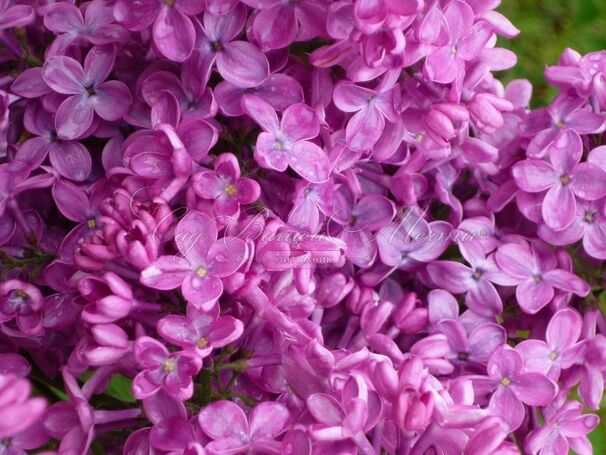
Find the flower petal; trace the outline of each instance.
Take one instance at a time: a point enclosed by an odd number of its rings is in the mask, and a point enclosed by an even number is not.
[[[233,437],[249,436],[249,426],[246,416],[240,407],[231,401],[221,400],[212,403],[202,409],[198,417],[198,421],[201,428],[207,435],[216,440],[221,440]]]
[[[154,43],[162,54],[169,59],[178,62],[183,62],[189,57],[193,50],[196,36],[194,27],[189,17],[176,8],[164,6],[154,24],[153,31]]]
[[[90,173],[92,166],[92,162],[90,154],[86,147],[78,142],[70,141],[52,142],[49,148],[49,158],[52,165],[59,174],[64,177],[76,181],[82,181],[86,179]]]
[[[71,140],[80,138],[85,135],[93,123],[94,115],[94,111],[91,98],[84,94],[82,95],[75,95],[70,97],[63,101],[56,112],[55,123],[57,134],[61,139]]]
[[[256,46],[251,43],[243,41],[234,41],[224,45],[224,49],[217,54],[217,69],[226,81],[230,82],[236,86],[246,88],[258,86],[266,80],[269,75],[269,64],[267,58]]]
[[[118,81],[109,81],[101,84],[95,91],[95,95],[91,97],[93,107],[96,113],[105,120],[112,121],[118,120],[129,111],[132,101],[131,93],[127,86],[123,83]]]

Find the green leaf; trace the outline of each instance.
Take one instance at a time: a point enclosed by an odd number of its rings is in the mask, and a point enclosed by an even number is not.
[[[132,380],[120,374],[115,374],[112,378],[108,387],[106,391],[106,395],[110,396],[120,401],[127,403],[134,403],[138,400],[132,395]]]

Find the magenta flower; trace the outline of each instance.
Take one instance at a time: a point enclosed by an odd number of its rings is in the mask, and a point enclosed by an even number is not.
[[[200,371],[202,364],[200,359],[193,355],[184,351],[170,353],[162,343],[150,337],[144,336],[138,338],[134,345],[134,354],[137,361],[144,369],[136,375],[133,381],[133,393],[137,399],[144,399],[156,394],[161,388],[170,395],[180,400],[186,400],[192,397],[194,390],[192,378]]]
[[[212,67],[216,62],[217,70],[224,79],[238,87],[256,87],[269,77],[269,64],[264,54],[252,43],[245,41],[234,40],[240,33],[246,22],[247,14],[247,7],[240,4],[224,15],[215,15],[205,11],[202,24],[195,22],[198,29],[197,42],[195,46],[197,53],[191,58],[199,59],[204,82],[208,81]]]
[[[529,372],[524,372],[522,356],[515,350],[505,345],[497,349],[489,359],[487,367],[488,378],[476,378],[477,381],[487,387],[494,388],[495,390],[490,400],[489,407],[492,413],[501,417],[509,424],[510,431],[517,429],[521,424],[525,414],[524,404],[532,406],[546,406],[555,397],[558,389],[557,385],[545,376],[539,373]]]
[[[524,124],[525,134],[533,138],[528,145],[527,153],[529,157],[543,158],[547,153],[550,146],[560,139],[562,135],[577,136],[572,141],[576,141],[579,135],[584,135],[601,132],[605,124],[604,116],[583,108],[585,101],[579,98],[561,95],[547,108],[538,109],[530,113],[527,120]]]
[[[292,167],[301,177],[313,183],[319,183],[327,180],[330,170],[330,164],[327,156],[319,146],[309,140],[315,138],[319,134],[320,121],[314,110],[302,103],[291,105],[283,114],[280,123],[275,111],[271,105],[258,96],[252,95],[245,95],[242,99],[242,107],[245,112],[262,127],[264,131],[258,135],[255,151],[255,158],[262,167],[284,172],[288,166]]]
[[[286,429],[290,419],[289,410],[283,405],[276,402],[263,402],[254,407],[249,420],[238,405],[230,401],[221,400],[210,404],[201,411],[198,417],[199,424],[202,429],[213,441],[206,445],[206,449],[213,453],[220,454],[253,452],[272,453],[279,453],[281,444],[274,439]]]
[[[544,412],[545,424],[539,428],[532,430],[525,440],[525,449],[532,455],[567,455],[572,450],[578,454],[592,454],[591,444],[587,436],[598,424],[600,420],[596,414],[583,414],[583,406],[575,400],[564,403],[558,410],[549,409]]]
[[[249,204],[257,200],[260,195],[260,186],[255,180],[240,177],[240,168],[236,157],[233,154],[227,153],[219,156],[213,161],[214,171],[203,171],[195,175],[193,187],[197,195],[205,199],[214,200],[213,205],[214,211],[216,215],[229,217],[238,215],[240,208],[240,204]]]
[[[0,402],[0,434],[1,442],[0,449],[3,450],[4,438],[10,443],[12,437],[17,435],[25,430],[41,417],[46,407],[46,402],[43,398],[37,397],[30,397],[31,390],[31,386],[28,380],[11,374],[0,374],[0,395],[2,399]]]
[[[458,0],[454,0],[448,3],[443,12],[443,19],[447,26],[447,38],[443,40],[443,44],[440,40],[434,42],[435,48],[428,53],[424,67],[427,77],[432,81],[446,84],[462,77],[465,70],[466,62],[473,60],[480,54],[493,34],[491,27],[487,22],[481,21],[474,23],[474,12],[468,4]],[[439,29],[440,25],[439,21],[433,27]]]
[[[395,268],[400,268],[404,270],[412,270],[424,263],[430,262],[436,259],[448,248],[448,241],[445,241],[452,230],[452,226],[446,222],[436,221],[429,223],[416,215],[409,215],[401,218],[397,218],[386,228],[377,233],[377,243],[381,260],[385,265]]]
[[[584,343],[578,341],[581,334],[582,324],[582,319],[575,310],[569,308],[558,311],[552,318],[546,330],[545,341],[539,340],[524,340],[515,347],[524,356],[524,365],[527,370],[543,374],[555,381],[559,378],[560,370],[568,368],[579,361],[583,356],[585,348]]]
[[[116,52],[112,44],[107,46],[94,46],[85,57],[84,68],[73,58],[65,56],[57,56],[49,58],[45,63],[42,72],[44,80],[55,92],[65,95],[69,95],[59,106],[56,113],[55,122],[57,134],[60,138],[70,140],[85,136],[94,124],[95,113],[104,120],[113,121],[120,119],[129,109],[131,102],[130,92],[124,83],[117,81],[105,81],[112,70]]]
[[[135,304],[131,287],[115,273],[107,272],[102,276],[88,276],[83,278],[78,284],[78,288],[80,292],[89,303],[84,308],[82,312],[82,319],[93,324],[103,324],[113,322],[127,316]]]
[[[435,261],[429,264],[427,268],[430,277],[443,288],[455,294],[465,294],[465,303],[471,310],[480,315],[487,316],[495,316],[502,312],[502,300],[493,283],[509,285],[511,281],[497,266],[493,254],[487,257],[483,252],[478,242],[461,242],[459,248],[463,256],[472,267],[469,267],[458,262],[448,261]]]
[[[293,201],[293,206],[288,216],[288,224],[311,233],[317,233],[320,227],[322,219],[331,215],[333,210],[334,183],[330,178],[328,181],[318,184],[314,184],[304,180],[299,181],[296,186]]]
[[[528,159],[520,162],[513,166],[512,171],[516,183],[521,190],[533,193],[547,191],[542,206],[542,215],[545,222],[548,227],[557,231],[565,229],[572,224],[576,210],[576,197],[592,201],[600,199],[606,195],[606,172],[595,164],[588,162],[580,163],[583,152],[583,148],[580,136],[570,131],[559,136],[550,149],[549,162],[537,159]]]
[[[311,0],[304,0],[293,2],[284,2],[280,0],[243,0],[243,3],[260,10],[253,23],[253,32],[256,39],[264,49],[275,49],[287,46],[297,39],[306,40],[324,34],[324,26],[326,19],[326,4]]]
[[[72,221],[79,223],[65,238],[63,242],[64,250],[68,247],[75,247],[74,243],[80,240],[80,238],[99,229],[100,225],[99,210],[99,205],[104,196],[103,185],[97,185],[92,188],[90,196],[80,187],[68,181],[58,181],[53,185],[52,194],[55,202],[60,212],[67,218]]]
[[[324,393],[315,393],[306,398],[307,409],[318,423],[310,426],[310,434],[313,439],[320,442],[328,442],[339,441],[344,445],[349,440],[353,441],[363,453],[368,453],[372,447],[365,434],[369,429],[373,428],[382,411],[380,400],[375,391],[369,391],[366,383],[359,373],[353,373],[344,385],[340,402],[331,395]]]
[[[182,62],[190,56],[194,47],[196,33],[191,17],[203,11],[204,5],[203,1],[181,0],[164,1],[160,0],[143,0],[140,4],[132,0],[117,0],[114,9],[114,14],[117,21],[126,28],[133,31],[141,31],[153,24],[153,39],[155,45],[162,55],[171,60],[178,62]]]
[[[377,254],[377,249],[374,232],[379,232],[391,222],[396,212],[394,204],[384,196],[378,195],[368,195],[355,202],[350,192],[343,190],[336,193],[335,198],[335,209],[328,221],[328,228],[331,235],[340,239],[347,244],[346,256],[352,263],[362,267],[371,265],[374,261]]]
[[[11,28],[24,26],[35,20],[35,12],[31,5],[11,4],[11,0],[0,0],[0,31]]]
[[[207,357],[215,348],[220,348],[236,340],[242,335],[244,328],[241,321],[231,316],[219,316],[219,305],[214,305],[210,312],[204,312],[190,304],[187,309],[187,317],[175,315],[167,315],[158,322],[157,329],[160,335],[166,340],[175,345],[179,346],[183,349],[192,351],[201,358]]]
[[[147,104],[153,107],[162,96],[164,91],[170,91],[177,99],[183,120],[194,118],[200,120],[210,118],[217,114],[218,107],[211,89],[205,86],[206,82],[197,61],[189,58],[183,65],[179,79],[173,72],[163,71],[158,71],[146,78],[141,87],[142,95]]]
[[[468,333],[460,322],[455,320],[443,320],[436,326],[438,330],[446,336],[450,348],[450,352],[447,356],[448,360],[454,364],[486,364],[492,353],[499,347],[505,344],[507,337],[504,329],[500,326],[494,323],[480,324]]]
[[[14,320],[19,330],[25,334],[32,336],[38,335],[43,331],[42,322],[42,314],[44,302],[44,298],[38,288],[30,284],[14,279],[0,283],[0,323],[5,324]]]
[[[570,245],[582,239],[583,250],[590,256],[596,259],[606,260],[606,215],[602,213],[601,206],[603,205],[601,201],[586,201],[579,198],[576,202],[576,209],[572,223],[566,228],[562,230],[554,230],[543,224],[539,226],[538,233],[542,239],[552,244],[561,246]]]
[[[585,351],[581,363],[580,375],[579,394],[588,408],[595,410],[600,409],[605,384],[604,375],[606,368],[606,338],[601,333],[592,338],[585,340]]]
[[[380,93],[374,90],[362,87],[346,81],[342,81],[335,88],[333,95],[333,100],[338,109],[346,113],[355,112],[348,122],[346,129],[346,137],[347,145],[353,150],[370,150],[377,143],[385,128],[385,121],[394,122],[398,121],[398,113],[395,106],[399,103],[399,91],[395,89],[385,91]]]
[[[143,270],[140,279],[143,284],[156,289],[167,290],[181,286],[183,294],[188,301],[195,305],[203,305],[216,300],[223,293],[223,284],[220,278],[227,277],[235,272],[247,260],[247,246],[243,240],[233,237],[227,237],[217,240],[217,228],[214,220],[201,212],[190,211],[178,224],[175,230],[175,239],[180,255],[170,256],[162,256]]]
[[[94,45],[101,45],[125,42],[128,38],[128,32],[121,26],[115,23],[112,5],[104,0],[96,0],[87,4],[84,15],[78,7],[70,3],[62,2],[51,5],[44,15],[44,24],[46,28],[58,35],[48,50],[47,56],[64,55],[70,45],[83,45],[88,42]]]
[[[103,385],[111,374],[111,367],[99,368],[81,388],[77,380],[67,367],[63,367],[61,371],[69,401],[61,401],[54,404],[48,409],[43,418],[44,429],[49,436],[61,440],[57,450],[61,453],[87,453],[95,436],[95,426],[105,424],[116,423],[120,426],[120,421],[137,418],[142,411],[138,408],[113,410],[102,410],[94,409],[89,402],[96,389]]]
[[[303,89],[298,81],[292,77],[286,74],[274,73],[259,85],[251,88],[239,87],[227,81],[220,82],[214,89],[214,93],[222,113],[227,116],[239,116],[244,113],[240,102],[243,95],[252,93],[262,98],[270,104],[277,111],[283,111],[293,104],[300,103],[304,101]]]
[[[38,103],[32,103],[27,106],[24,117],[24,122],[28,131],[38,136],[27,140],[19,148],[19,156],[38,166],[48,155],[51,164],[60,176],[79,182],[84,180],[90,173],[92,166],[92,160],[89,152],[86,147],[76,141],[63,140],[58,138],[52,116],[45,111]]]
[[[588,285],[581,279],[569,271],[558,268],[554,255],[540,252],[534,247],[530,248],[527,244],[509,243],[498,248],[495,257],[497,263],[501,270],[511,278],[511,283],[516,285],[516,296],[518,303],[523,310],[530,314],[535,314],[551,301],[555,293],[554,289],[558,289],[569,293],[573,293],[582,297],[586,296],[590,290]]]

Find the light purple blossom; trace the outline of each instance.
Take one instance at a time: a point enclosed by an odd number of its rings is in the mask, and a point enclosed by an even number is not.
[[[117,21],[127,29],[135,31],[141,31],[153,24],[153,35],[154,43],[162,55],[174,61],[182,62],[188,58],[193,50],[196,33],[191,17],[203,11],[204,3],[190,0],[176,0],[169,2],[164,2],[160,0],[145,0],[139,4],[131,0],[119,0],[114,7],[114,15]]]
[[[280,121],[271,105],[258,96],[252,95],[245,95],[242,99],[242,109],[259,124],[264,131],[259,134],[255,149],[255,158],[262,167],[284,172],[288,166],[292,167],[302,178],[314,183],[320,183],[327,180],[330,170],[329,158],[320,147],[310,140],[318,136],[320,125],[320,121],[316,113],[307,105],[300,103],[292,105],[284,112]]]
[[[172,256],[162,256],[147,267],[141,273],[141,282],[146,285],[158,289],[166,290],[182,287],[183,294],[188,301],[196,305],[203,305],[214,302],[223,293],[223,285],[221,278],[226,277],[234,273],[247,259],[247,248],[244,241],[235,237],[227,237],[217,240],[217,228],[214,220],[201,212],[191,211],[178,224],[175,230],[175,240],[181,254]]]
[[[232,402],[221,400],[213,403],[203,409],[198,416],[199,425],[202,429],[213,441],[207,445],[207,449],[213,453],[232,453],[240,451],[244,452],[249,450],[276,453],[280,453],[280,444],[274,439],[286,429],[290,419],[289,410],[283,404],[272,402],[265,402],[258,405],[254,408],[249,419],[239,406]]]
[[[533,193],[547,191],[542,206],[542,217],[549,228],[559,231],[567,228],[572,224],[576,210],[576,198],[592,201],[598,200],[606,196],[606,172],[596,165],[590,162],[580,163],[583,152],[582,142],[578,134],[568,132],[559,136],[550,148],[549,158],[550,162],[531,158],[518,163],[511,169],[516,183],[522,190]]]
[[[570,293],[574,293],[580,296],[586,296],[589,292],[589,287],[583,280],[570,272],[559,268],[552,253],[540,251],[524,243],[509,243],[499,247],[495,255],[496,262],[503,272],[508,275],[511,280],[509,284],[516,285],[516,297],[521,308],[526,312],[532,314],[536,313],[551,301],[555,294],[555,289]]]
[[[131,102],[131,96],[128,87],[120,81],[106,81],[114,66],[115,50],[113,45],[93,47],[87,55],[83,66],[71,57],[63,56],[57,56],[49,58],[43,67],[42,74],[45,82],[57,93],[68,96],[59,106],[56,113],[55,124],[57,133],[60,138],[70,140],[77,139],[90,133],[90,129],[94,126],[95,114],[104,120],[113,121],[120,119],[127,111]]]
[[[161,388],[170,395],[181,400],[190,399],[194,391],[192,377],[196,375],[201,367],[201,361],[194,355],[183,351],[170,353],[162,343],[150,337],[141,337],[136,340],[133,350],[136,360],[143,369],[133,380],[133,394],[140,399],[144,399],[156,394]]]
[[[194,178],[194,190],[202,198],[214,200],[213,207],[216,215],[229,217],[237,215],[240,209],[240,204],[249,204],[257,200],[260,194],[260,187],[257,182],[249,178],[241,178],[239,165],[236,157],[232,154],[223,154],[215,159],[214,164],[215,171],[203,171],[197,174]]]

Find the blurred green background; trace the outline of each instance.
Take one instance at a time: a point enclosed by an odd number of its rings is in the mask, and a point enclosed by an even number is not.
[[[521,30],[521,34],[513,40],[499,39],[499,45],[510,49],[518,55],[518,63],[516,67],[498,75],[505,82],[518,78],[525,78],[531,81],[534,87],[533,100],[534,107],[547,105],[555,94],[555,90],[549,87],[543,79],[543,71],[546,65],[554,65],[562,51],[567,47],[573,48],[582,54],[593,51],[606,49],[606,0],[503,0],[498,10],[511,20],[515,26]],[[601,423],[590,436],[594,449],[594,455],[606,455],[606,400],[604,400],[600,412]]]
[[[563,49],[569,46],[582,54],[592,51],[606,49],[606,0],[503,0],[498,10],[511,20],[516,27],[521,30],[521,34],[513,40],[500,39],[500,46],[513,50],[518,56],[518,65],[500,78],[505,81],[517,78],[528,78],[535,86],[533,105],[538,106],[547,104],[555,92],[549,88],[543,79],[543,71],[546,65],[554,65]],[[601,454],[606,454],[606,450]]]

